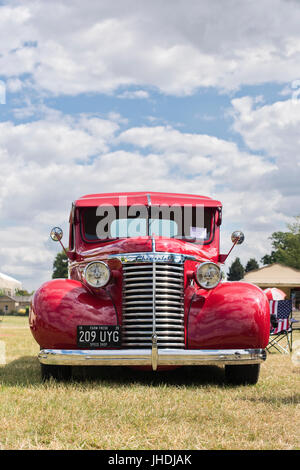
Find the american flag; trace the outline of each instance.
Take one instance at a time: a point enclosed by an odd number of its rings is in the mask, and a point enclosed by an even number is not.
[[[276,316],[278,322],[278,326],[275,328],[271,330],[271,334],[277,334],[283,331],[287,331],[290,327],[289,318],[292,311],[292,300],[283,300],[275,301],[277,300],[273,300],[271,301],[270,302],[270,313]]]

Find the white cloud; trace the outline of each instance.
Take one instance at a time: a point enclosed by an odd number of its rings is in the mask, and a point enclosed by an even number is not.
[[[0,7],[0,69],[9,93],[18,93],[23,103],[13,102],[11,109],[15,118],[24,120],[16,124],[11,121],[0,122],[0,246],[1,269],[14,276],[21,276],[33,289],[49,276],[56,247],[48,243],[49,228],[55,224],[67,229],[67,220],[71,202],[82,194],[117,191],[149,190],[203,194],[220,199],[224,204],[224,244],[229,247],[231,229],[240,228],[246,232],[246,242],[238,252],[258,259],[269,250],[268,236],[285,225],[298,212],[300,169],[299,145],[300,103],[295,80],[299,78],[300,42],[300,6],[298,2],[281,0],[263,0],[257,9],[256,2],[248,2],[224,1],[190,1],[154,0],[137,4],[136,0],[95,1],[87,0],[83,7],[80,1],[15,1]],[[129,121],[115,110],[101,116],[88,114],[66,115],[43,104],[43,99],[53,95],[78,95],[82,93],[104,93],[128,99],[150,99],[153,88],[162,93],[181,96],[193,94],[200,87],[215,87],[215,91],[233,90],[242,85],[270,83],[284,83],[283,97],[290,93],[291,99],[266,105],[264,96],[239,98],[232,101],[233,129],[249,148],[242,150],[238,143],[197,132],[183,132],[168,125],[162,116],[148,118],[155,126],[130,127]],[[159,110],[153,109],[147,113],[159,114]]]
[[[191,94],[200,87],[217,87],[228,91],[242,85],[275,82],[287,83],[298,78],[300,50],[300,6],[298,2],[281,0],[262,0],[259,10],[254,2],[239,2],[228,0],[224,10],[224,1],[216,0],[213,5],[207,0],[200,2],[191,0],[187,8],[185,0],[141,2],[137,8],[136,1],[126,0],[105,1],[87,0],[84,9],[78,0],[72,2],[54,0],[49,3],[28,1],[25,6],[20,2],[0,7],[0,72],[7,77],[16,77],[26,73],[32,75],[35,86],[56,95],[65,94],[74,95],[87,92],[98,92],[111,93],[121,86],[147,86],[156,87],[163,93],[182,95]],[[276,15],[271,15],[269,11],[276,11]]]
[[[4,122],[0,123],[0,146],[6,149],[9,155],[9,158],[17,163],[20,160],[24,160],[24,155],[32,162],[34,161],[47,166],[55,161],[72,161],[77,160],[86,161],[92,156],[108,150],[107,142],[113,138],[114,134],[118,128],[118,124],[114,122],[94,117],[82,115],[77,118],[63,116],[58,113],[54,113],[53,117],[50,112],[44,119],[20,124],[16,125],[11,122]]]
[[[300,122],[300,100],[295,100],[291,99],[283,101],[279,101],[269,105],[255,107],[253,98],[249,97],[245,97],[232,100],[235,120],[234,123],[234,128],[243,138],[251,150],[264,150],[271,156],[288,158],[294,161],[299,158],[299,154],[297,150],[299,148],[300,138],[299,128]]]
[[[272,171],[276,170],[276,166],[256,155],[240,151],[234,142],[230,142],[207,135],[183,133],[168,126],[159,126],[155,127],[149,127],[131,128],[121,133],[117,140],[120,142],[130,143],[143,148],[150,148],[161,154],[163,159],[171,165],[176,165],[183,174],[193,176],[199,175],[204,176],[208,176],[221,184],[225,185],[229,183],[232,189],[236,189],[246,183],[251,185],[254,179]],[[232,181],[232,174],[233,170],[236,178]]]
[[[1,263],[1,270],[7,273],[14,274],[17,278],[22,279],[23,283],[29,287],[34,286],[38,278],[40,283],[49,279],[49,267],[52,267],[54,253],[47,244],[47,235],[40,231],[32,224],[25,225],[16,225],[12,227],[8,226],[0,229],[1,237],[0,255]],[[32,284],[32,280],[36,281]]]
[[[7,80],[6,87],[7,85],[7,90],[13,93],[15,93],[21,91],[23,87],[23,84],[21,80],[16,78],[17,79],[12,78],[12,79]]]
[[[289,100],[276,102],[270,105],[266,105],[255,107],[252,98],[248,97],[232,100],[234,115],[234,129],[241,135],[248,146],[253,151],[263,151],[275,164],[279,170],[268,175],[264,180],[264,187],[266,195],[275,188],[283,195],[282,199],[277,208],[283,213],[299,215],[299,190],[300,172],[299,168],[300,158],[300,136],[299,132],[300,118],[300,101],[291,99]]]
[[[41,280],[50,277],[56,247],[48,247],[49,231],[52,225],[61,225],[67,233],[67,221],[72,201],[84,194],[117,191],[132,191],[145,190],[204,194],[220,199],[224,204],[224,228],[226,233],[235,228],[242,228],[250,241],[260,232],[262,240],[282,223],[290,220],[279,206],[290,201],[282,190],[273,188],[266,198],[265,181],[268,176],[279,171],[266,157],[240,151],[235,143],[205,135],[184,133],[167,126],[131,128],[121,132],[116,122],[87,115],[68,116],[48,111],[48,115],[57,117],[53,120],[49,117],[24,124],[1,123],[0,154],[1,171],[0,178],[0,204],[1,210],[0,235],[2,248],[0,254],[1,264],[8,274],[21,277],[30,289],[38,286]],[[252,247],[253,252],[261,257],[267,251],[268,241]],[[121,150],[124,143],[131,144],[135,150],[129,151]],[[120,116],[114,117],[118,120],[123,120]]]
[[[133,91],[125,91],[117,95],[118,98],[125,99],[147,99],[149,98],[149,94],[147,91],[143,90],[137,90]]]

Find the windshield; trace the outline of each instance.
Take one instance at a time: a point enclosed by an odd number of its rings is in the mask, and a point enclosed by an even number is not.
[[[110,239],[150,236],[154,234],[154,236],[181,239],[198,243],[209,243],[213,237],[214,217],[215,208],[200,207],[162,206],[148,208],[144,206],[119,207],[107,206],[100,206],[98,207],[90,207],[82,209],[81,224],[83,237],[87,242],[104,241]]]

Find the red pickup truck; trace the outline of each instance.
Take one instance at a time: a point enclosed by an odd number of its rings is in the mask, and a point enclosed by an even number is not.
[[[171,367],[213,365],[225,366],[225,375],[228,382],[236,384],[254,384],[258,380],[260,363],[265,360],[270,328],[270,312],[268,298],[260,288],[248,283],[223,281],[220,267],[229,255],[221,255],[219,249],[222,218],[222,203],[208,197],[192,195],[149,192],[94,194],[81,197],[72,204],[70,216],[70,229],[67,253],[69,274],[68,279],[54,279],[43,284],[35,293],[29,320],[32,333],[41,348],[39,356],[43,378],[67,379],[71,376],[72,366],[132,366],[157,370]],[[232,234],[233,246],[242,243],[244,237],[241,231]],[[52,239],[61,243],[62,231],[56,226],[51,233]]]

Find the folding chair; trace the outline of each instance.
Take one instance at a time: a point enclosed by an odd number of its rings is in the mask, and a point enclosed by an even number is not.
[[[266,349],[269,351],[273,348],[279,352],[285,354],[289,354],[292,350],[293,319],[291,318],[292,314],[292,300],[272,300],[269,302],[270,304],[271,324],[270,329],[270,338],[269,343]]]

